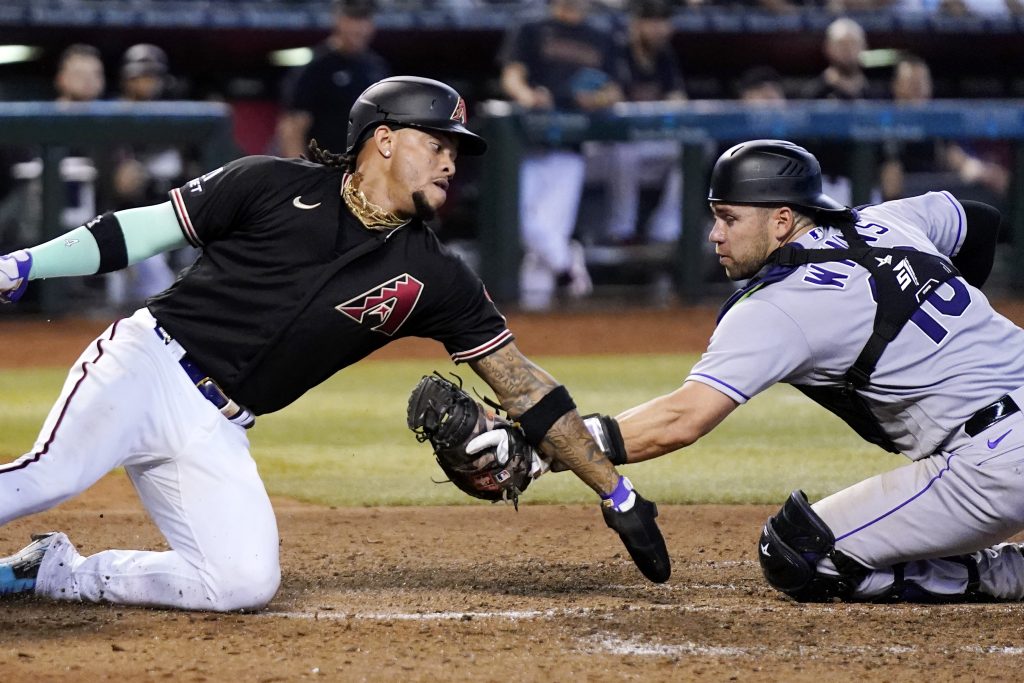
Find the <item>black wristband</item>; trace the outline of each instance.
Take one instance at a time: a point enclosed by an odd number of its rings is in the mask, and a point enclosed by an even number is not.
[[[98,246],[100,258],[98,274],[116,271],[125,268],[128,264],[127,250],[123,232],[118,220],[112,212],[107,212],[89,222],[86,227],[92,234]]]
[[[539,447],[547,433],[555,422],[568,412],[575,409],[576,405],[565,387],[560,385],[552,390],[517,419],[528,443],[535,448]]]

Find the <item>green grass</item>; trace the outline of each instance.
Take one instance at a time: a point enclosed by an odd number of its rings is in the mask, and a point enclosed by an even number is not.
[[[439,361],[370,361],[346,370],[279,413],[260,417],[250,436],[253,452],[270,493],[332,505],[419,505],[475,503],[451,485],[431,483],[444,478],[427,445],[417,443],[405,426],[406,398],[419,377],[433,370],[458,371],[469,386],[485,394],[486,387],[470,370]],[[901,457],[887,454],[861,441],[844,424],[787,386],[772,388],[735,412],[715,431],[687,450],[622,469],[647,497],[663,503],[780,503],[793,488],[803,488],[813,500],[872,475],[907,462]],[[582,412],[617,412],[677,387],[696,359],[694,355],[612,357],[558,357],[534,359],[568,386]],[[8,460],[29,448],[64,379],[64,369],[0,371],[0,395],[4,396],[0,421],[0,460]],[[544,476],[529,488],[524,503],[593,502],[594,494],[570,473]]]

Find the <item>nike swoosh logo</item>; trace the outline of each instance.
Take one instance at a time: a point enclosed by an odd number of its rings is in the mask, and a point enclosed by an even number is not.
[[[987,445],[989,449],[993,449],[997,447],[1000,443],[1007,436],[1014,430],[1011,429],[1006,432],[995,439],[991,439],[987,441]]]
[[[297,208],[307,210],[314,209],[320,206],[322,202],[318,202],[315,204],[306,204],[301,201],[301,195],[293,198],[293,205]]]

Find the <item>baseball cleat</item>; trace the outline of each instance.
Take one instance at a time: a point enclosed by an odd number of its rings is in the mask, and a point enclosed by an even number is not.
[[[669,579],[671,572],[670,557],[663,537],[655,519],[658,515],[656,504],[643,499],[637,492],[635,503],[628,511],[620,512],[607,505],[602,505],[602,511],[607,526],[617,532],[638,569],[652,582],[663,583]]]
[[[49,532],[32,535],[32,543],[13,555],[0,559],[0,595],[30,593],[34,591],[38,573],[43,557],[49,549],[53,538],[57,532]]]

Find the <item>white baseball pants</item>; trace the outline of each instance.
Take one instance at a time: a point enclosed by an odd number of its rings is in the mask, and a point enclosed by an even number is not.
[[[527,308],[542,309],[548,306],[555,291],[557,274],[569,271],[574,257],[570,244],[575,225],[585,177],[585,161],[582,153],[565,150],[534,150],[526,154],[520,167],[519,204],[521,241],[525,255],[520,274],[521,304]]]
[[[115,467],[124,466],[146,509],[172,548],[164,552],[110,550],[84,557],[61,535],[44,557],[35,593],[57,599],[220,611],[263,608],[275,594],[280,580],[277,527],[273,510],[250,453],[245,430],[229,421],[197,391],[177,361],[183,353],[177,343],[165,344],[154,331],[155,320],[145,308],[111,326],[87,348],[75,364],[31,451],[8,465],[0,465],[0,524],[49,508],[82,492]]]

